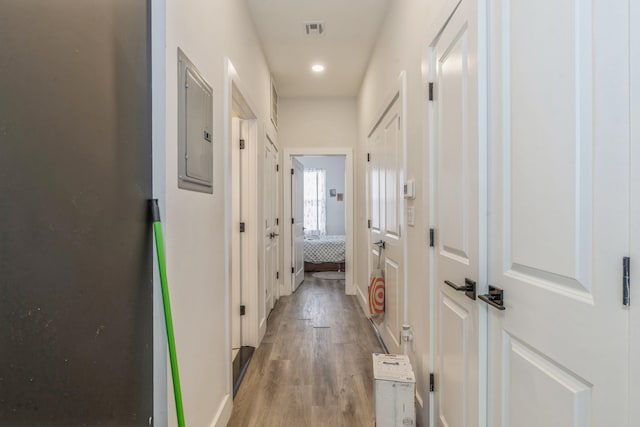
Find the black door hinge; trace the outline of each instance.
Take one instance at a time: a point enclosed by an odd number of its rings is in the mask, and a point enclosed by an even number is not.
[[[291,269],[291,273],[294,274],[295,273],[295,269],[292,265]]]
[[[276,225],[279,225],[279,218],[276,218]]]
[[[630,306],[630,257],[623,257],[623,303],[624,306]]]
[[[434,373],[430,373],[430,379],[429,390],[430,392],[434,392],[435,390],[435,382]]]
[[[369,153],[367,153],[367,162],[370,162],[371,158],[371,154]]]
[[[291,220],[291,224],[295,224],[294,218],[292,216]]]
[[[433,82],[429,82],[428,87],[428,97],[429,101],[433,101],[434,99],[434,84]]]
[[[429,231],[429,246],[431,247],[435,247],[435,231],[432,227]]]
[[[241,151],[243,149],[245,149],[245,141],[244,139],[240,139],[240,147]]]
[[[279,164],[277,164],[276,167],[276,171],[279,171]]]
[[[279,272],[276,272],[276,279],[279,279]]]
[[[241,305],[240,308],[240,315],[243,316],[246,314],[246,309],[245,305]]]
[[[245,224],[246,223],[242,222],[240,224],[240,232],[245,232]]]
[[[291,175],[294,175],[294,170],[292,167],[291,171]]]
[[[367,221],[367,227],[370,229],[372,225],[371,221],[369,218]]]

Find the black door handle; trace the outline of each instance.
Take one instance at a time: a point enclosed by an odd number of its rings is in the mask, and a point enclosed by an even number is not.
[[[473,300],[476,300],[476,282],[470,279],[465,278],[465,286],[459,286],[452,282],[448,280],[444,280],[444,283],[451,287],[455,290],[465,292],[466,296]]]
[[[375,245],[379,247],[380,248],[385,249],[386,247],[386,242],[384,240],[380,240],[378,241],[373,243],[373,245]]]
[[[489,285],[489,294],[479,295],[478,298],[497,309],[502,311],[506,309],[504,305],[504,293],[502,289]]]

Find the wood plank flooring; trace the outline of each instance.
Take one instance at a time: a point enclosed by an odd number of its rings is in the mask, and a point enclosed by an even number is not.
[[[374,426],[373,386],[371,353],[382,351],[373,331],[354,296],[344,296],[344,280],[319,280],[307,273],[303,283],[293,295],[280,298],[269,319],[267,331],[262,343],[256,350],[245,377],[234,400],[234,407],[229,426],[258,426],[263,427],[314,426]]]

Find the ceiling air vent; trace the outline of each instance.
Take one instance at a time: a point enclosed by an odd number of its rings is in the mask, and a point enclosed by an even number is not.
[[[319,36],[323,34],[324,32],[324,23],[320,21],[316,21],[312,22],[306,22],[304,23],[305,27],[305,31],[306,35],[311,36]]]

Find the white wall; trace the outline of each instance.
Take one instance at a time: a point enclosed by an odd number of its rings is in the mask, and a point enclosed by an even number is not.
[[[353,97],[280,97],[278,115],[278,141],[281,152],[287,148],[308,148],[319,149],[326,147],[355,148],[358,134],[358,126],[357,99]],[[281,272],[289,269],[284,267],[284,244],[280,244]],[[284,212],[284,192],[281,191],[280,212]],[[357,248],[354,244],[354,272],[357,264]],[[290,175],[283,173],[280,180],[290,179]],[[358,195],[357,185],[353,195]],[[283,181],[280,181],[280,188],[284,188]],[[353,212],[358,212],[356,204]],[[281,236],[285,235],[281,228]],[[283,227],[287,221],[282,221]]]
[[[279,109],[279,129],[278,140],[282,148],[293,147],[355,147],[357,136],[357,106],[355,97],[290,97],[280,98]]]
[[[416,199],[404,202],[415,208],[415,226],[407,229],[407,243],[408,323],[413,327],[415,339],[410,356],[416,373],[418,398],[417,416],[421,425],[427,425],[429,394],[428,390],[430,338],[429,333],[428,208],[427,178],[429,174],[425,139],[423,135],[423,119],[426,115],[426,92],[422,82],[422,57],[430,40],[441,25],[440,21],[446,10],[452,10],[456,2],[452,0],[404,0],[391,2],[379,39],[375,47],[358,96],[358,139],[356,159],[356,188],[361,189],[356,194],[357,199],[356,206],[357,247],[366,248],[368,230],[366,224],[365,186],[366,170],[367,136],[382,107],[383,102],[395,85],[401,72],[406,71],[407,91],[406,96],[407,114],[405,118],[407,133],[407,160],[406,177],[416,181]],[[362,250],[357,253],[357,282],[362,293],[366,296],[367,274],[367,251]]]
[[[226,425],[231,409],[228,323],[230,318],[225,303],[229,287],[225,257],[224,228],[225,163],[223,159],[224,59],[230,57],[251,99],[259,111],[254,111],[265,126],[269,126],[269,71],[244,0],[166,0],[153,3],[156,10],[166,3],[165,22],[154,21],[154,47],[158,37],[166,37],[165,64],[154,64],[153,79],[166,78],[166,117],[154,116],[154,130],[158,129],[158,121],[164,121],[165,135],[160,132],[154,135],[154,149],[164,151],[153,158],[157,161],[165,155],[164,163],[155,164],[154,177],[164,177],[165,189],[154,189],[162,199],[168,275],[186,421],[191,426]],[[177,189],[177,47],[183,50],[213,88],[214,195]],[[168,374],[168,426],[177,425],[170,378]],[[162,108],[160,98],[154,98],[154,109]],[[166,34],[162,34],[162,24],[166,24]],[[158,420],[153,424],[162,425],[164,420]],[[156,19],[164,14],[155,12]],[[161,91],[154,86],[156,96]]]
[[[334,188],[337,193],[345,193],[345,157],[341,156],[302,156],[298,158],[306,169],[313,168],[326,170],[326,235],[345,235],[345,200],[337,201],[337,195],[331,198],[329,190]]]

